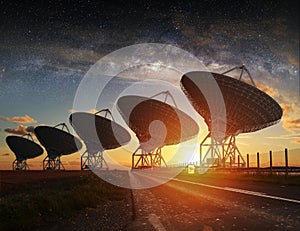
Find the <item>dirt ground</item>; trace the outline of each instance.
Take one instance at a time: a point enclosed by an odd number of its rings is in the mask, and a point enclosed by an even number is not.
[[[121,200],[109,200],[105,199],[98,204],[93,208],[86,208],[79,211],[74,215],[65,219],[58,219],[56,222],[36,224],[34,227],[35,230],[47,230],[51,231],[58,230],[126,230],[128,225],[132,222],[132,204],[131,191],[126,189],[124,198]],[[92,171],[0,171],[0,199],[12,194],[21,192],[24,193],[34,190],[45,189],[49,189],[63,183],[70,183],[78,181],[79,178],[85,176],[93,175]]]
[[[7,170],[9,171],[0,171],[0,196],[5,196],[6,194],[20,192],[25,192],[31,190],[55,187],[59,183],[65,182],[76,181],[79,177],[86,176],[93,173],[86,171],[13,171]]]

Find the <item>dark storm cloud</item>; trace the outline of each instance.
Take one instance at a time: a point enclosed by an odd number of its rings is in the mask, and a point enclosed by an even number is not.
[[[34,131],[34,127],[32,126],[27,127],[23,125],[20,125],[15,128],[8,128],[4,129],[4,131],[11,134],[20,135],[24,135],[28,133],[33,133]]]

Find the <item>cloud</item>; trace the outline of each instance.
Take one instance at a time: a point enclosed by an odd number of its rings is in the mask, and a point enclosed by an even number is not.
[[[0,120],[2,120],[8,122],[17,123],[22,124],[20,123],[25,124],[36,123],[37,121],[31,117],[27,115],[22,116],[8,117],[0,116]]]
[[[282,122],[282,124],[283,128],[289,132],[295,132],[295,130],[300,130],[300,108],[298,103],[293,102],[289,102],[282,92],[275,88],[263,83],[258,83],[256,84],[258,88],[277,100],[277,101],[280,105],[283,111]]]
[[[299,121],[300,119],[300,118],[292,119],[287,119],[283,118],[282,123],[283,121],[282,126],[285,130],[286,130],[290,132],[295,132],[295,130],[300,130],[300,123],[295,123],[295,121]]]
[[[299,61],[296,57],[288,56],[288,62],[293,65],[297,67],[299,67]]]
[[[28,133],[33,133],[34,129],[34,127],[33,126],[29,126],[29,127],[22,125],[20,125],[15,128],[8,128],[4,129],[5,132],[17,135],[24,135]]]
[[[262,83],[256,83],[257,88],[259,88],[259,89],[272,97],[275,97],[279,95],[279,93],[278,89],[275,88]]]
[[[273,136],[267,137],[265,138],[272,139],[297,139],[299,138],[300,140],[300,134],[288,134],[279,136]]]
[[[292,103],[281,103],[281,106],[283,110],[284,115],[285,114],[294,114],[296,112],[296,108],[294,104]]]
[[[290,135],[286,135],[286,137],[296,139],[300,139],[300,134],[288,134]]]
[[[73,113],[77,111],[74,109],[69,109],[68,111],[69,113]]]
[[[2,153],[4,154],[0,154],[0,156],[10,156],[10,154],[8,153]]]
[[[281,89],[281,91],[278,87],[277,89],[270,86],[266,84],[260,83],[256,85],[258,86],[258,88],[268,94],[272,97],[275,98],[280,105],[283,111],[283,115],[281,120],[282,122],[282,127],[291,134],[289,134],[277,137],[269,137],[267,138],[278,139],[286,139],[291,140],[291,143],[298,144],[300,143],[300,134],[295,133],[300,130],[300,105],[298,100],[297,102],[297,97],[289,95],[289,92],[286,92]]]
[[[26,131],[30,133],[34,133],[34,128],[36,127],[32,126],[28,126],[26,130]]]
[[[277,139],[287,140],[291,140],[291,143],[298,144],[300,143],[300,133],[296,134],[288,134],[279,136],[275,136],[267,137],[266,138],[270,139],[274,139],[279,140]]]
[[[86,112],[94,114],[100,111],[101,110],[95,108],[93,109],[87,110]],[[68,112],[71,113],[77,112],[77,110],[73,109],[69,109]]]
[[[97,109],[91,109],[86,112],[94,114],[100,111]]]
[[[296,119],[292,119],[287,121],[291,124],[295,124],[295,125],[300,127],[300,118]]]
[[[300,110],[296,104],[294,103],[282,103],[280,104],[283,110],[283,120],[282,118],[283,124],[283,128],[290,132],[294,132],[296,130],[300,130]]]

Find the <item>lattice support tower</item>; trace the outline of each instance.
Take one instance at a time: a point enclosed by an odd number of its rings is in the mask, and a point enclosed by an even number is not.
[[[64,166],[61,161],[60,158],[60,156],[52,157],[51,158],[48,154],[48,157],[47,155],[43,161],[43,170],[65,170]]]
[[[104,158],[103,151],[93,152],[92,152],[87,148],[83,154],[81,156],[81,170],[95,169],[102,170],[108,170],[109,168],[107,163]],[[107,118],[109,115],[113,121],[115,121],[113,116],[109,109],[104,109],[95,113],[95,115],[97,115],[103,113],[104,113],[104,118]]]
[[[221,95],[226,107],[226,114],[222,116],[226,117],[226,127],[224,138],[217,137],[213,134],[209,133],[200,144],[200,161],[201,165],[210,165],[227,167],[228,160],[230,160],[229,165],[241,167],[245,166],[245,161],[238,148],[236,142],[236,135],[244,133],[254,132],[273,125],[279,122],[283,113],[282,109],[278,103],[270,96],[257,88],[250,73],[246,67],[243,65],[231,69],[220,74],[206,71],[194,71],[184,74],[181,79],[181,87],[184,92],[195,109],[204,119],[208,127],[209,132],[214,130],[218,130],[218,126],[212,122],[213,119],[211,113],[210,105],[201,89],[201,81],[209,76],[213,77],[220,89]],[[239,77],[237,79],[224,74],[237,70],[240,71]],[[243,76],[248,74],[248,81],[242,81]],[[204,154],[204,148],[208,149]],[[220,100],[216,98],[215,100]],[[224,113],[223,111],[219,113]]]
[[[213,137],[211,137],[211,133],[209,133],[200,144],[200,165],[216,166],[223,167],[231,167],[236,165],[239,167],[245,167],[245,161],[238,148],[236,144],[236,135],[230,135],[220,142]],[[238,80],[241,81],[244,74],[246,73],[248,76],[252,85],[256,88],[256,85],[250,73],[246,67],[244,65],[238,66],[231,69],[222,73],[223,75],[236,70],[241,70]],[[209,147],[205,154],[202,159],[203,154],[203,150],[205,147]]]
[[[162,162],[166,168],[168,166],[167,165],[162,155],[161,148],[162,147],[157,148],[153,151],[147,152],[145,150],[141,149],[140,145],[132,155],[132,169],[150,168],[157,167],[162,167]],[[165,96],[163,101],[165,104],[168,100],[169,97],[171,101],[177,109],[177,105],[174,98],[169,91],[163,91],[159,93],[154,95],[153,96],[149,98],[152,99],[159,96]]]
[[[13,161],[12,168],[14,170],[30,170],[28,163],[27,165],[27,160],[25,159],[20,160],[16,159]],[[26,134],[22,136],[22,137],[26,138],[34,142],[32,135],[29,133]]]
[[[87,150],[82,154],[81,159],[81,170],[90,169],[107,169],[108,171],[108,165],[103,156],[103,152],[100,151],[96,153],[92,153]]]
[[[203,140],[200,144],[200,166],[219,166],[221,162],[222,158],[222,144],[212,137],[210,132]],[[207,149],[204,155],[204,149],[207,148]]]
[[[161,148],[158,148],[152,151],[148,152],[145,151],[139,147],[132,155],[132,169],[141,169],[146,168],[161,167],[164,165],[166,168],[167,166],[167,165],[163,157],[161,152]]]
[[[14,170],[29,170],[29,167],[26,161],[27,160],[20,160],[16,159],[13,161],[12,168]]]
[[[232,135],[233,136],[226,137],[228,138],[223,141],[222,149],[223,151],[223,158],[222,163],[223,161],[223,167],[226,167],[227,160],[229,160],[229,166],[232,167],[245,167],[246,165],[246,163],[238,148],[236,144],[236,137]]]
[[[44,158],[43,163],[43,170],[65,170],[65,168],[60,159],[61,156],[53,155],[49,154]],[[65,129],[69,134],[70,132],[66,124],[65,123],[61,123],[55,126],[54,127],[54,128],[61,127],[62,131],[63,130]]]
[[[206,167],[227,167],[231,166],[244,167],[246,163],[243,157],[236,144],[236,137],[232,135],[220,142],[213,138],[210,133],[203,139],[203,140],[200,144],[200,165]],[[204,155],[205,148],[207,149]]]

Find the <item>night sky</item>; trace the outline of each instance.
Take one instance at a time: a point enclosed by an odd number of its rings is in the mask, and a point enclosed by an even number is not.
[[[104,55],[126,46],[142,43],[164,43],[179,47],[198,57],[208,69],[220,73],[233,67],[245,64],[259,88],[272,96],[283,107],[284,115],[279,124],[260,132],[241,136],[241,150],[245,152],[266,151],[270,149],[279,150],[284,147],[295,148],[300,146],[299,42],[299,1],[195,1],[172,4],[162,1],[155,3],[148,1],[138,1],[132,5],[124,1],[113,2],[89,1],[82,1],[21,1],[0,1],[0,155],[1,168],[5,165],[8,158],[13,156],[5,143],[5,137],[10,133],[21,134],[40,124],[54,125],[61,122],[67,123],[76,90],[82,78],[92,65]],[[252,144],[257,144],[254,151]]]

